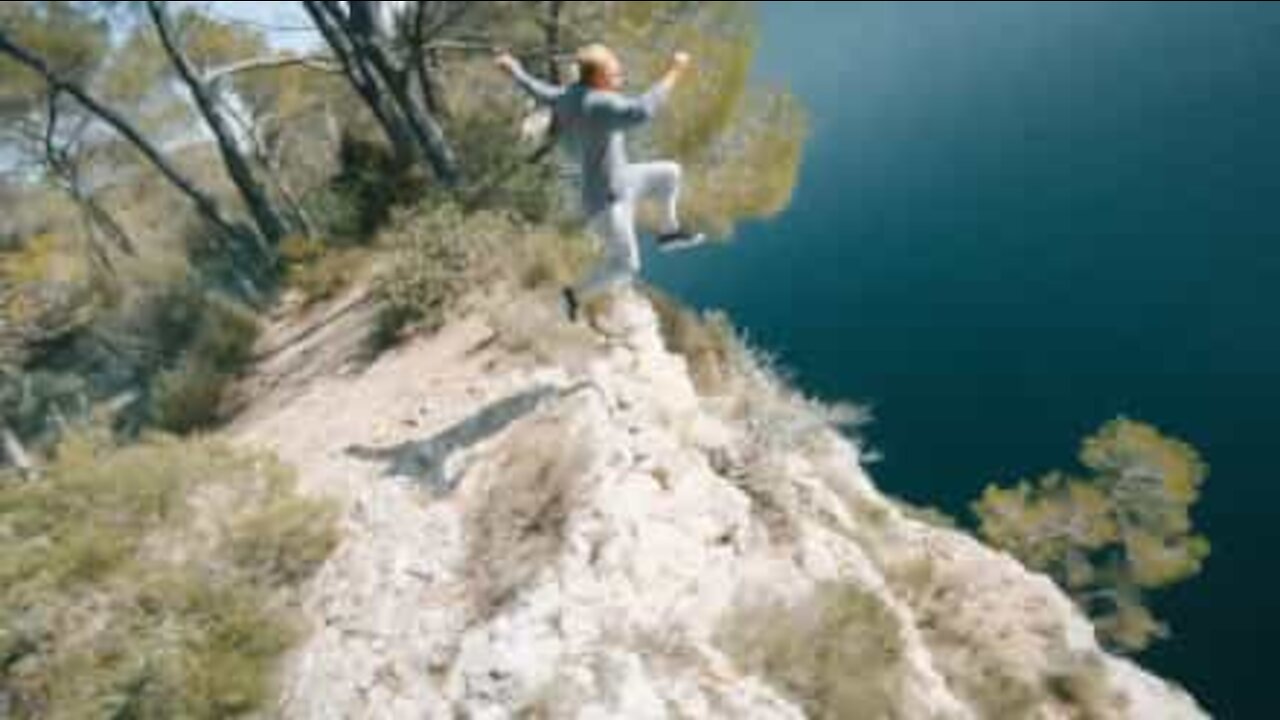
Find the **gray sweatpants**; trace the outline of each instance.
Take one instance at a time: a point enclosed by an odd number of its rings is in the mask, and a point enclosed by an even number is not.
[[[574,289],[579,298],[585,301],[631,281],[640,268],[640,258],[635,223],[636,206],[640,201],[648,199],[656,202],[660,212],[660,232],[669,233],[680,229],[677,210],[682,174],[681,166],[673,161],[627,164],[619,181],[620,192],[613,202],[597,210],[588,217],[588,229],[602,241],[603,254],[598,266]]]

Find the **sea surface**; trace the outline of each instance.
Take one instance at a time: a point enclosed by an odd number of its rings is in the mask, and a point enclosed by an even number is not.
[[[963,516],[985,485],[1073,467],[1079,440],[1118,414],[1146,421],[1197,446],[1212,467],[1195,519],[1214,545],[1204,574],[1158,597],[1155,609],[1172,625],[1174,636],[1140,658],[1143,664],[1189,688],[1218,718],[1276,718],[1272,657],[1280,648],[1280,559],[1280,198],[1280,3],[1000,2],[763,2],[763,38],[756,73],[761,81],[790,88],[809,109],[812,132],[793,205],[780,217],[743,227],[731,243],[666,255],[646,254],[648,279],[697,307],[724,309],[756,344],[777,355],[803,389],[822,398],[870,403],[877,418],[864,434],[885,459],[869,468],[884,491]]]

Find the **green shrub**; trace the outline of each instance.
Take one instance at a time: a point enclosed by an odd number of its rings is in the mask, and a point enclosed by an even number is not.
[[[27,439],[42,439],[50,430],[50,418],[55,410],[64,411],[75,407],[90,389],[82,377],[64,372],[51,372],[43,369],[27,370],[16,368],[0,369],[0,419],[7,423],[14,432]]]
[[[307,193],[302,202],[304,208],[317,225],[316,230],[336,246],[364,245],[370,241],[382,227],[390,221],[395,207],[417,202],[423,197],[425,186],[421,178],[415,175],[411,163],[402,162],[381,142],[365,140],[349,135],[343,137],[339,150],[339,171],[330,182]]]
[[[0,473],[0,539],[7,549],[0,557],[0,695],[7,696],[13,717],[224,718],[260,709],[270,697],[273,670],[281,655],[300,637],[300,630],[284,611],[285,603],[336,544],[335,511],[328,504],[297,497],[289,471],[269,457],[242,453],[211,441],[153,437],[123,448],[108,443],[106,432],[73,436],[63,443],[37,483]]]
[[[1093,622],[1101,641],[1112,650],[1137,653],[1169,635],[1169,629],[1150,612],[1147,596],[1151,592],[1189,580],[1200,572],[1211,550],[1209,540],[1195,531],[1191,510],[1200,497],[1209,470],[1198,451],[1188,443],[1166,435],[1152,425],[1121,417],[1107,423],[1080,444],[1079,463],[1088,473],[1054,471],[1009,487],[990,485],[972,506],[983,540],[1012,555],[1034,570],[1048,574],[1068,592]]]
[[[198,360],[188,359],[176,368],[161,373],[154,382],[152,393],[152,419],[157,426],[171,432],[182,434],[214,426],[220,418],[220,406],[223,395],[231,379],[225,374],[217,370],[209,363]]]
[[[378,284],[383,306],[380,335],[387,345],[410,327],[430,332],[438,329],[469,299],[478,299],[495,292],[514,293],[568,284],[580,278],[594,256],[595,249],[585,236],[527,224],[508,214],[488,211],[466,213],[455,205],[445,204],[400,217],[381,238],[390,255]]]
[[[279,584],[296,583],[310,576],[319,565],[327,558],[338,542],[335,508],[327,508],[318,513],[314,502],[296,498],[276,503],[244,517],[232,530],[232,550],[237,563],[267,581]]]
[[[485,288],[500,277],[502,257],[510,257],[509,247],[521,231],[512,220],[502,215],[485,212],[467,216],[454,205],[444,205],[402,218],[384,238],[392,253],[389,269],[380,285],[390,326],[414,324],[428,331],[434,331],[444,324],[449,314],[468,293]]]
[[[598,254],[587,236],[583,234],[538,227],[513,239],[511,251],[515,278],[520,287],[527,290],[535,290],[548,287],[562,287],[579,281]]]
[[[815,586],[808,596],[796,602],[783,603],[763,597],[751,599],[727,615],[718,631],[717,643],[742,671],[764,678],[802,706],[807,718],[893,718],[907,704],[902,683],[897,680],[907,659],[902,621],[882,597],[859,588],[830,582]]]
[[[288,265],[304,265],[316,261],[325,254],[326,246],[324,242],[314,237],[294,234],[284,239],[280,244],[278,250],[281,260]]]
[[[288,282],[301,293],[305,304],[309,305],[334,298],[348,287],[366,262],[365,254],[356,249],[330,249],[307,261],[290,266],[288,272]]]
[[[461,121],[456,124],[455,142],[464,164],[463,176],[476,179],[475,186],[468,190],[471,208],[510,210],[526,220],[539,223],[549,220],[559,208],[563,187],[551,162],[529,163],[524,160],[533,153],[534,149],[522,144],[518,129],[522,118],[512,111],[511,104],[502,100],[503,95],[497,95],[472,107],[460,108]]]
[[[212,296],[202,302],[196,332],[184,354],[175,366],[159,374],[152,384],[151,419],[160,428],[181,434],[213,426],[221,419],[220,410],[225,391],[250,360],[260,329],[256,316],[247,308],[228,299]]]
[[[196,336],[188,353],[222,372],[238,372],[252,357],[253,348],[259,334],[260,328],[256,315],[247,307],[218,295],[213,295],[205,300]]]

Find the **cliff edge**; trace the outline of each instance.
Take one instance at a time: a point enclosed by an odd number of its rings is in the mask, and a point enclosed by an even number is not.
[[[525,299],[500,311],[473,313],[431,337],[413,340],[366,366],[328,372],[275,399],[268,390],[230,431],[237,442],[273,449],[297,468],[304,490],[341,501],[345,538],[307,590],[304,613],[312,632],[283,668],[278,713],[288,718],[1156,718],[1164,720],[1206,717],[1189,694],[1098,648],[1090,625],[1052,582],[962,533],[912,520],[876,489],[861,467],[857,444],[805,415],[763,369],[742,364],[720,394],[699,393],[685,358],[669,351],[649,300],[628,294],[606,312],[600,333],[562,323],[550,298]]]

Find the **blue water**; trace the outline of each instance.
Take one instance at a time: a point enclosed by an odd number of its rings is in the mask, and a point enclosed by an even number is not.
[[[1080,439],[1119,413],[1148,421],[1200,448],[1213,470],[1195,517],[1215,545],[1203,575],[1160,597],[1157,607],[1176,635],[1140,660],[1186,686],[1220,718],[1270,718],[1269,657],[1280,645],[1273,551],[1280,547],[1280,483],[1275,479],[1280,376],[1280,3],[761,3],[765,30],[757,74],[763,80],[788,86],[807,103],[813,130],[794,203],[783,216],[743,228],[733,244],[647,258],[650,279],[696,306],[726,309],[758,344],[778,354],[804,389],[826,398],[868,402],[878,417],[866,434],[886,459],[871,470],[888,492],[962,514],[984,486],[1071,465]]]

